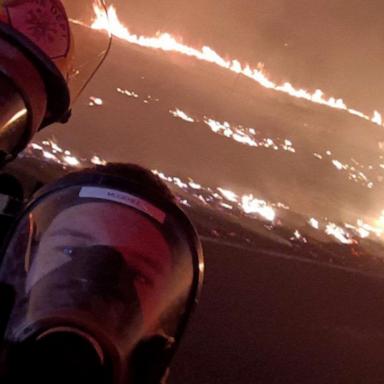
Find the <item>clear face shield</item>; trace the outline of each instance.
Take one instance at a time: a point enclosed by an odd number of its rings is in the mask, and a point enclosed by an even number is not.
[[[55,190],[42,196],[32,203],[18,222],[7,246],[0,274],[0,283],[14,291],[14,304],[5,330],[4,345],[6,365],[17,380],[22,380],[24,373],[37,382],[85,382],[116,383],[137,382],[146,382],[134,366],[141,366],[148,371],[156,356],[162,356],[161,371],[167,365],[181,334],[200,287],[202,274],[202,258],[200,246],[193,228],[182,212],[176,207],[154,204],[146,199],[119,189],[83,184]],[[151,339],[156,341],[148,348],[139,346]]]
[[[36,131],[53,122],[65,121],[68,117],[71,106],[102,63],[109,50],[111,38],[108,28],[107,12],[103,0],[0,0],[0,101],[4,100],[0,105],[0,150],[4,159],[22,150]],[[91,27],[96,20],[104,19],[105,30],[96,30]]]

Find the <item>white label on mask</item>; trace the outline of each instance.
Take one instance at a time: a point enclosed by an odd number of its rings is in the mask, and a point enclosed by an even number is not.
[[[166,215],[163,211],[159,209],[150,203],[138,197],[125,192],[120,191],[112,189],[96,187],[82,187],[79,194],[80,197],[89,198],[94,198],[112,201],[116,202],[135,208],[140,211],[145,213],[153,218],[158,222],[163,223],[165,219]]]

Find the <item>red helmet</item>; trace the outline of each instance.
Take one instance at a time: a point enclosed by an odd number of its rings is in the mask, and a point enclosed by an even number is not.
[[[0,151],[7,155],[14,155],[24,148],[36,131],[53,122],[64,121],[68,118],[71,105],[91,78],[107,54],[110,44],[110,31],[96,31],[92,29],[92,24],[96,17],[96,13],[108,16],[103,1],[53,0],[0,0],[0,82],[4,95],[0,94],[0,99],[12,100],[12,103],[3,103],[0,115]]]

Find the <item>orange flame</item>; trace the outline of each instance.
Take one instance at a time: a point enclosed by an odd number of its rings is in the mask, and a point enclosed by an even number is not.
[[[237,59],[229,60],[225,59],[208,46],[203,46],[200,50],[188,46],[178,41],[171,35],[167,33],[158,33],[156,37],[148,37],[131,34],[127,28],[120,21],[114,6],[108,7],[108,18],[106,17],[105,12],[96,5],[94,5],[96,19],[92,25],[92,29],[103,30],[107,30],[114,36],[130,43],[149,48],[171,52],[175,52],[207,62],[214,64],[220,67],[244,76],[256,82],[266,88],[317,104],[344,111],[380,126],[384,126],[381,114],[374,110],[372,117],[360,111],[350,108],[346,104],[341,98],[329,97],[325,97],[324,92],[318,88],[313,94],[304,89],[297,89],[291,84],[287,82],[279,85],[270,80],[262,70],[262,65],[259,64],[257,69],[251,67],[247,64],[241,64]]]

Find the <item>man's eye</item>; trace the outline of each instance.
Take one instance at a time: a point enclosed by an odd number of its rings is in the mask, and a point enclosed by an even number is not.
[[[54,247],[55,251],[61,254],[63,254],[67,256],[72,256],[74,252],[76,247],[72,246],[58,246]]]
[[[62,248],[62,252],[66,255],[70,256],[72,255],[74,251],[74,247],[70,246],[66,246]]]

